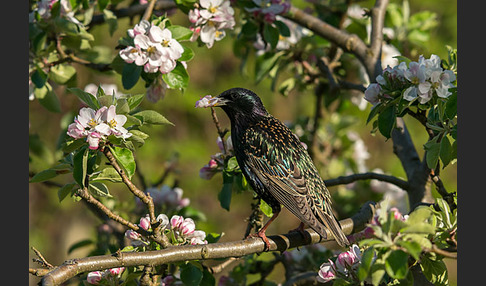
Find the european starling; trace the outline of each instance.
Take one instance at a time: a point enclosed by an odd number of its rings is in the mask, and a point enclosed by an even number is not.
[[[279,213],[282,204],[302,222],[299,228],[302,230],[303,223],[307,224],[324,238],[327,237],[325,228],[329,229],[340,246],[350,245],[348,241],[332,212],[330,194],[306,150],[298,139],[287,126],[267,112],[259,97],[252,91],[241,88],[233,88],[223,92],[216,98],[206,99],[206,106],[217,106],[222,108],[229,118],[231,123],[231,136],[236,159],[245,177],[257,195],[267,203],[272,208],[274,215],[255,236],[261,237],[269,248],[269,242],[265,234],[266,229]]]

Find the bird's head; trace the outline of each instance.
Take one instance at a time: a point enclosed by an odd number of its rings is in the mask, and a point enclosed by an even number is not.
[[[196,103],[196,107],[221,107],[226,113],[232,122],[233,121],[238,118],[252,119],[268,115],[268,114],[260,98],[253,92],[247,89],[241,88],[233,88],[223,92],[216,97],[207,96],[203,98]]]

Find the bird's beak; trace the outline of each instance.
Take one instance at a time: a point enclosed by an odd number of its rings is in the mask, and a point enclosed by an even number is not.
[[[202,108],[222,106],[226,105],[226,100],[220,97],[213,97],[210,95],[206,95],[206,96],[197,101],[195,107],[198,108]]]

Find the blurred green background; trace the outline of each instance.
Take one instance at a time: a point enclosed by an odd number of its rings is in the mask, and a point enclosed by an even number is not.
[[[314,98],[311,90],[303,93],[292,92],[287,98],[270,90],[270,82],[265,80],[255,86],[252,73],[252,59],[248,62],[246,72],[240,73],[240,59],[233,56],[232,37],[228,36],[210,49],[199,47],[194,43],[185,43],[195,51],[195,58],[187,63],[190,77],[189,87],[184,92],[169,90],[165,98],[154,104],[145,99],[142,103],[142,108],[153,109],[161,113],[175,125],[154,126],[143,131],[150,135],[144,146],[136,151],[137,168],[142,172],[148,183],[157,181],[166,168],[168,161],[177,158],[176,170],[170,174],[165,183],[171,186],[175,183],[184,190],[184,197],[191,199],[191,206],[205,214],[207,220],[196,223],[197,228],[208,232],[224,233],[222,241],[238,240],[242,238],[246,228],[246,219],[250,213],[251,192],[234,193],[229,213],[220,206],[216,196],[221,189],[222,177],[220,173],[210,180],[199,179],[199,169],[209,161],[211,155],[219,152],[216,142],[217,134],[209,109],[195,109],[194,104],[202,96],[209,94],[216,95],[225,90],[234,87],[244,87],[255,91],[261,98],[269,112],[283,121],[292,121],[301,116],[313,116]],[[29,184],[29,248],[33,246],[39,250],[51,264],[58,265],[67,259],[83,257],[91,250],[92,246],[80,248],[68,254],[69,247],[75,243],[95,236],[99,221],[84,205],[69,198],[59,203],[56,188],[39,183]],[[65,87],[58,87],[56,91],[62,103],[62,113],[50,113],[36,101],[29,102],[29,134],[39,139],[47,145],[43,156],[31,156],[29,171],[38,172],[53,165],[60,155],[55,152],[64,118],[76,115],[81,103],[74,95],[65,92]],[[446,44],[457,48],[457,5],[455,1],[410,1],[411,12],[427,10],[437,13],[438,27],[433,29],[430,39],[422,52],[427,58],[432,52],[443,58],[447,56]],[[362,137],[371,156],[366,162],[369,169],[379,168],[390,174],[405,178],[400,162],[393,154],[391,141],[387,141],[381,136],[370,135],[371,126],[365,124],[370,106],[363,111],[350,104],[343,112],[348,115],[357,116],[361,121],[350,128]],[[78,71],[75,85],[83,90],[88,83],[116,83],[121,92],[129,94],[146,93],[142,80],[130,91],[122,90],[121,80],[118,74],[104,74],[76,65]],[[95,37],[96,45],[108,45],[115,56],[118,40],[132,24],[126,19],[121,19],[117,31],[110,38],[107,25],[95,26],[91,31]],[[298,221],[285,210],[269,229],[268,234],[284,233],[298,225]],[[412,120],[407,120],[408,125],[421,156],[426,136],[421,127]],[[457,163],[446,168],[441,175],[446,187],[450,191],[456,190]],[[109,184],[111,194],[119,201],[132,199],[125,188],[117,184]],[[449,281],[456,286],[456,261],[446,261],[450,269]],[[186,15],[176,14],[170,17],[173,23],[187,25]],[[222,128],[229,128],[228,120],[222,111],[217,111]],[[62,184],[71,180],[60,176],[55,181]],[[39,279],[30,277],[31,284],[35,285]],[[369,7],[370,0],[359,4]],[[31,262],[34,253],[29,250]],[[325,165],[321,174],[326,175]],[[140,185],[136,178],[134,183]],[[278,283],[280,278],[274,277]],[[330,188],[332,194],[335,188]],[[31,263],[31,267],[38,267]]]

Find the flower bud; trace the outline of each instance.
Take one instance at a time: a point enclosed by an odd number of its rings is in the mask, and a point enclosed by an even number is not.
[[[184,221],[184,218],[182,216],[174,215],[170,220],[171,227],[174,229],[175,228],[179,228],[180,224]]]
[[[113,268],[109,269],[109,273],[114,276],[117,276],[121,274],[125,269],[124,267],[120,267],[118,268]]]
[[[96,285],[101,281],[102,277],[102,273],[99,271],[96,271],[88,273],[87,278],[87,282],[91,284]]]
[[[333,263],[330,259],[328,263],[324,263],[320,266],[320,270],[318,271],[318,275],[317,280],[320,282],[324,283],[329,281],[335,278],[336,277],[335,268]]]
[[[169,220],[167,216],[168,215],[163,214],[159,214],[156,219],[158,221],[161,223],[162,227],[163,228],[165,229],[169,224]]]
[[[349,251],[345,251],[347,252],[343,252],[338,255],[337,262],[339,264],[345,268],[351,266],[357,261],[357,257],[355,256],[353,252]]]
[[[149,230],[151,226],[150,217],[147,215],[146,217],[142,217],[140,220],[139,226],[145,230]]]
[[[180,225],[179,227],[183,236],[188,236],[194,233],[195,229],[195,225],[194,221],[190,218],[186,218]]]

